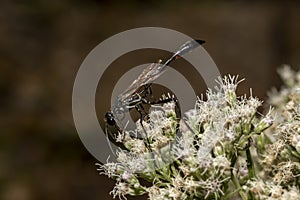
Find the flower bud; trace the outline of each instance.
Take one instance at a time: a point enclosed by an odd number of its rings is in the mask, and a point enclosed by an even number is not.
[[[255,133],[259,134],[263,131],[268,128],[273,124],[274,120],[270,115],[266,115],[256,126],[254,130]]]

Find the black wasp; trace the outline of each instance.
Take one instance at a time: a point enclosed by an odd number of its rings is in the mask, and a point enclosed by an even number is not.
[[[112,110],[106,113],[105,116],[106,125],[105,129],[107,140],[109,136],[114,142],[116,139],[116,134],[118,134],[122,131],[119,125],[118,121],[124,117],[125,113],[134,108],[140,113],[140,123],[143,128],[142,120],[143,122],[143,117],[148,113],[144,113],[143,105],[151,105],[165,103],[174,100],[173,97],[169,98],[165,98],[158,101],[150,101],[149,97],[152,93],[151,87],[151,83],[155,80],[165,71],[166,67],[173,61],[177,59],[196,48],[200,45],[206,41],[200,40],[190,40],[179,47],[177,51],[163,64],[161,60],[157,63],[153,63],[146,67],[140,75],[132,83],[124,92],[118,95],[112,108]],[[145,132],[147,142],[146,147],[149,143],[147,133]],[[110,126],[110,130],[110,134],[108,130],[108,126]],[[138,93],[138,91],[141,87],[141,89]]]

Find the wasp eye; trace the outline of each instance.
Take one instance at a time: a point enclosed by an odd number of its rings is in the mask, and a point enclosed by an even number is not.
[[[111,112],[107,112],[105,115],[105,119],[106,123],[112,126],[115,125],[116,122],[115,121],[113,114]]]

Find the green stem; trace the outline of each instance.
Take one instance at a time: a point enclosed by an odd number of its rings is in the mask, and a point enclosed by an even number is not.
[[[243,138],[238,144],[238,147],[243,146],[243,144],[249,140],[249,138],[250,138],[255,134],[257,133],[253,132]]]
[[[232,174],[234,173],[231,173],[231,179],[233,183],[239,192],[240,195],[243,200],[247,200],[247,196],[246,195],[241,189],[242,189],[237,178]]]
[[[240,191],[240,189],[237,189],[232,192],[228,194],[224,197],[224,200],[228,199],[232,199],[232,196],[236,194],[236,193]]]
[[[255,178],[255,171],[254,164],[251,154],[250,149],[249,147],[246,151],[247,161],[247,165],[249,176],[248,174],[249,179]]]
[[[247,196],[246,195],[241,189],[242,189],[238,180],[234,175],[233,173],[233,169],[235,164],[237,160],[237,158],[236,154],[233,154],[231,160],[231,179],[236,188],[239,192],[240,195],[243,200],[247,200]]]
[[[291,152],[292,156],[293,156],[298,159],[300,158],[300,155],[293,146],[289,145],[287,145],[287,149]]]
[[[250,181],[252,179],[255,178],[255,171],[254,164],[251,154],[250,149],[249,147],[246,151],[247,161],[248,175]],[[249,199],[254,200],[254,194],[251,192],[248,193]]]

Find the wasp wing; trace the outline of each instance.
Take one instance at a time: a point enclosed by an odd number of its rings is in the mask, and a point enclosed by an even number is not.
[[[164,64],[160,63],[162,62],[161,60],[157,63],[153,63],[146,67],[140,75],[132,83],[124,92],[119,95],[118,96],[116,100],[116,104],[121,105],[129,100],[134,93],[135,93],[138,88],[142,86],[152,82],[162,75],[165,70],[167,65],[171,63],[173,61],[177,59],[196,48],[200,45],[204,43],[206,41],[200,40],[190,40],[179,47],[179,49],[173,54],[171,58],[167,60]]]

